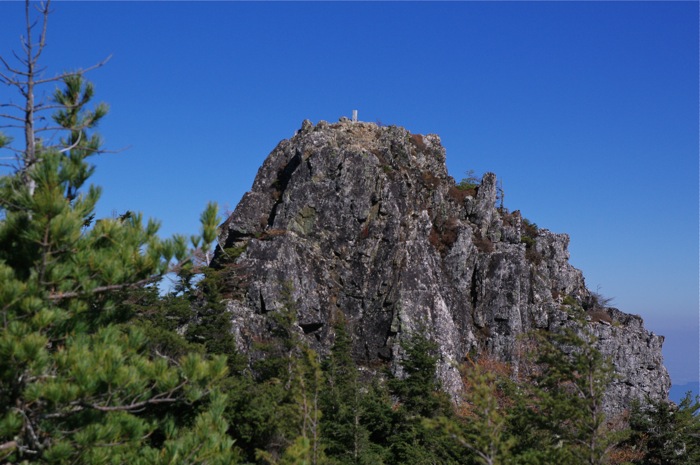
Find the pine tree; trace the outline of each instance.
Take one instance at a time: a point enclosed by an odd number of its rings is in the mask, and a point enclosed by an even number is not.
[[[135,285],[155,281],[166,271],[171,257],[185,263],[188,250],[182,237],[164,241],[157,237],[157,223],[151,221],[144,226],[140,215],[134,214],[128,219],[104,219],[86,229],[99,196],[99,190],[91,186],[86,193],[79,192],[91,170],[85,160],[89,152],[82,145],[95,139],[84,137],[84,142],[65,152],[49,149],[41,152],[29,175],[32,183],[26,183],[21,173],[0,178],[1,205],[4,216],[0,226],[0,305],[4,322],[0,336],[0,371],[2,375],[0,433],[8,459],[74,460],[77,454],[85,464],[108,455],[130,453],[155,433],[157,424],[146,417],[157,405],[201,402],[212,390],[214,382],[224,376],[226,369],[224,358],[208,361],[188,354],[176,366],[173,360],[151,359],[144,353],[145,340],[139,328],[122,328],[113,323],[116,306],[114,292]],[[97,446],[118,443],[129,447]]]
[[[176,260],[182,268],[193,266],[185,237],[162,240],[157,236],[158,224],[130,211],[118,218],[93,221],[101,189],[85,185],[94,169],[87,160],[101,150],[99,136],[89,133],[106,112],[104,104],[90,108],[94,88],[79,74],[62,75],[63,89],[55,93],[52,105],[59,108],[53,119],[66,135],[57,146],[48,146],[35,136],[35,121],[25,121],[25,130],[33,136],[18,158],[20,162],[15,171],[0,178],[0,392],[0,462],[101,464],[105,463],[236,463],[231,441],[220,415],[226,400],[216,387],[226,374],[225,357],[206,359],[196,354],[185,354],[177,360],[150,355],[144,333],[139,327],[125,324],[116,301],[121,290],[157,282]],[[40,83],[35,74],[38,56],[29,46],[25,84],[17,84],[27,101],[27,116],[37,110],[27,91]],[[213,205],[206,210],[205,240],[196,239],[194,245],[209,249],[216,212]],[[42,13],[46,25],[47,4]]]
[[[231,422],[239,426],[235,434],[250,460],[255,460],[261,463],[280,464],[303,463],[313,465],[327,463],[321,439],[321,393],[324,383],[319,356],[304,340],[297,318],[297,303],[293,296],[294,291],[290,283],[283,283],[281,306],[270,314],[270,325],[269,338],[258,342],[251,375],[240,378],[238,392],[234,393],[229,411]]]
[[[445,430],[458,443],[465,448],[465,455],[472,457],[475,462],[481,465],[502,465],[512,463],[512,456],[510,452],[516,440],[507,434],[508,418],[508,406],[504,399],[510,389],[511,385],[505,365],[496,367],[484,355],[478,363],[469,359],[462,370],[465,393],[461,400],[458,418],[441,417],[432,424]]]
[[[451,418],[453,413],[450,401],[442,390],[436,375],[437,359],[437,346],[420,332],[412,333],[402,344],[405,355],[402,365],[404,378],[395,377],[390,379],[388,384],[391,394],[397,397],[398,403],[395,407],[392,422],[392,430],[389,439],[390,456],[387,461],[394,464],[417,465],[437,463],[446,464],[460,464],[460,450],[454,440],[441,429],[434,428],[432,421],[440,417]]]
[[[46,46],[48,20],[50,11],[50,0],[33,5],[29,0],[25,0],[25,33],[22,38],[22,53],[14,53],[15,58],[20,62],[15,67],[0,55],[0,62],[4,69],[0,71],[0,83],[14,88],[24,101],[23,105],[12,102],[2,104],[3,111],[0,115],[6,122],[2,127],[21,132],[25,143],[23,148],[12,147],[12,138],[0,133],[0,148],[6,147],[14,154],[15,164],[5,166],[14,166],[20,174],[23,183],[27,184],[30,193],[34,192],[34,181],[29,174],[33,168],[41,159],[47,148],[40,135],[48,131],[54,132],[65,128],[69,117],[78,115],[78,108],[69,106],[62,102],[58,91],[52,100],[36,100],[37,90],[48,84],[67,82],[72,79],[81,79],[87,71],[103,66],[110,57],[84,70],[71,71],[48,77],[44,75],[44,69],[39,61]],[[73,149],[77,141],[72,135],[82,135],[82,129],[93,127],[106,112],[106,106],[98,104],[92,112],[82,112],[80,121],[74,120],[70,123],[72,144],[61,148],[63,152]],[[57,104],[64,107],[53,117],[60,119],[58,127],[41,121],[52,120],[45,114],[54,110]],[[94,145],[83,139],[80,144],[84,150],[96,150]],[[39,19],[32,18],[32,5],[38,11]],[[78,101],[76,95],[67,94],[70,100]],[[86,94],[88,99],[92,98],[91,87]],[[38,35],[34,30],[39,27]]]
[[[521,456],[521,463],[555,462],[592,465],[600,465],[607,462],[610,451],[623,437],[625,432],[613,431],[608,427],[603,406],[603,396],[614,375],[611,361],[595,348],[595,337],[587,330],[586,323],[572,314],[578,331],[572,327],[563,327],[558,330],[536,333],[537,349],[535,362],[538,369],[531,382],[524,385],[527,395],[520,397],[521,405],[515,408],[514,429],[520,436]]]
[[[325,360],[323,367],[326,383],[321,395],[322,407],[322,435],[326,453],[337,464],[377,464],[382,462],[381,455],[370,443],[370,433],[366,424],[368,412],[363,403],[368,394],[368,389],[362,387],[359,378],[359,371],[352,357],[352,340],[347,328],[347,323],[341,314],[334,325],[335,339],[329,357]]]
[[[400,378],[392,378],[389,382],[389,387],[393,394],[397,396],[405,409],[415,415],[419,415],[428,418],[434,417],[445,411],[449,410],[449,402],[440,388],[440,383],[436,376],[437,358],[437,345],[428,339],[419,331],[409,336],[402,344],[405,355],[402,365],[404,376]]]
[[[700,397],[692,398],[690,391],[677,405],[667,401],[652,401],[643,406],[638,403],[633,406],[630,422],[632,433],[627,445],[639,452],[640,458],[631,462],[642,464],[677,465],[687,465],[700,463],[700,401]]]

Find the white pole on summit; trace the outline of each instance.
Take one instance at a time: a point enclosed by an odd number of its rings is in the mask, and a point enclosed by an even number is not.
[[[357,110],[353,110],[352,113],[352,122],[357,122],[358,118],[358,112]]]

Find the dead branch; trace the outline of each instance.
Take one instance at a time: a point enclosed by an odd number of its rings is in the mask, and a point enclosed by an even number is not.
[[[4,451],[9,449],[13,449],[17,448],[17,441],[13,440],[14,441],[9,441],[2,444],[0,444],[0,451]]]
[[[71,72],[65,72],[50,78],[43,79],[35,81],[35,84],[39,85],[51,82],[54,82],[62,80],[67,77],[80,75],[82,76],[84,74],[99,68],[103,66],[111,59],[112,55],[110,55],[100,62],[87,68]]]
[[[59,292],[49,294],[48,299],[55,302],[71,298],[108,292],[121,290],[138,287],[154,283],[161,279],[161,276],[153,276],[136,282],[130,283],[115,284],[113,285],[99,286],[90,290]]]

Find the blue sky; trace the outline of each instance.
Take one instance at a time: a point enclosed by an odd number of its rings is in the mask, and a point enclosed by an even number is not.
[[[358,108],[359,119],[403,126],[415,133],[439,133],[446,148],[449,173],[459,180],[467,170],[495,172],[504,182],[505,204],[544,228],[571,235],[571,264],[583,270],[589,288],[611,297],[621,310],[642,315],[649,329],[666,336],[665,360],[676,385],[698,379],[698,2],[358,2],[354,3],[128,2],[61,2],[54,3],[44,63],[48,74],[89,66],[112,54],[109,64],[90,74],[98,97],[112,108],[100,129],[109,148],[120,152],[100,157],[93,182],[105,188],[99,212],[103,217],[130,209],[161,220],[163,234],[198,232],[198,215],[210,199],[232,210],[251,184],[261,162],[280,140],[291,137],[305,119],[334,121]],[[18,50],[23,21],[23,2],[0,2],[0,54],[5,57]],[[18,100],[10,88],[0,87],[0,101]]]

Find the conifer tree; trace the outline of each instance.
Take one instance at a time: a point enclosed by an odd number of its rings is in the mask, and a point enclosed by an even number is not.
[[[297,305],[291,283],[283,283],[282,297],[279,308],[270,313],[270,337],[257,343],[255,359],[252,364],[252,375],[241,377],[239,392],[235,393],[229,411],[231,422],[240,425],[235,434],[240,440],[240,444],[249,455],[249,460],[255,460],[260,463],[279,464],[303,463],[316,465],[327,463],[321,439],[321,391],[323,387],[323,376],[319,356],[304,340],[297,316]]]
[[[366,425],[367,417],[369,413],[363,404],[370,389],[362,389],[358,369],[352,357],[352,340],[342,313],[334,325],[335,339],[329,356],[325,361],[323,367],[326,383],[322,395],[322,433],[326,454],[337,464],[376,464],[382,462],[381,455],[370,443],[369,437],[370,433]]]
[[[440,388],[440,383],[436,376],[437,356],[437,345],[425,337],[420,331],[410,335],[408,339],[401,344],[405,352],[405,357],[402,363],[404,377],[391,379],[389,384],[390,389],[399,399],[403,407],[415,415],[419,415],[427,418],[434,417],[449,409],[449,402]]]
[[[430,421],[442,417],[452,418],[452,405],[441,387],[436,375],[437,357],[435,343],[426,338],[422,332],[414,332],[401,344],[406,354],[402,363],[404,378],[391,378],[388,384],[390,391],[398,400],[392,420],[392,430],[389,439],[390,454],[389,463],[412,465],[439,463],[447,465],[459,463],[460,451],[456,443],[443,430],[434,428]]]
[[[46,141],[41,138],[42,134],[64,129],[67,115],[76,115],[76,108],[72,109],[59,99],[58,91],[52,100],[36,100],[37,91],[43,86],[64,82],[68,79],[82,77],[86,72],[104,65],[108,58],[84,70],[64,72],[53,76],[46,76],[40,60],[46,46],[48,21],[50,10],[50,1],[35,3],[25,0],[25,32],[22,38],[22,53],[13,53],[19,64],[13,65],[0,55],[0,82],[16,90],[24,103],[4,102],[1,107],[0,117],[5,121],[0,127],[20,132],[25,145],[21,148],[12,146],[12,138],[0,133],[0,148],[7,147],[14,156],[0,158],[4,160],[15,159],[15,164],[3,163],[17,169],[24,183],[28,185],[30,194],[34,192],[34,181],[28,173],[40,160],[47,148]],[[73,131],[80,135],[81,130],[95,125],[106,112],[106,106],[98,105],[92,113],[83,111],[83,121],[73,120],[70,125]],[[63,107],[56,116],[63,121],[56,126],[42,121],[52,121],[49,114],[63,103]],[[82,149],[96,149],[83,140]],[[33,18],[32,7],[38,12],[39,19]],[[92,96],[90,88],[88,98]],[[69,150],[63,146],[63,151]]]
[[[345,321],[340,321],[334,325],[335,339],[329,356],[323,365],[326,383],[322,396],[322,405],[323,417],[322,421],[324,442],[329,455],[334,457],[341,463],[356,463],[359,455],[360,443],[359,421],[360,417],[359,404],[359,390],[357,369],[351,355],[351,348],[352,342],[347,330]]]
[[[0,461],[12,463],[122,463],[145,464],[172,463],[236,463],[231,441],[221,414],[226,399],[216,388],[226,373],[226,360],[222,357],[208,359],[189,353],[177,359],[150,356],[142,329],[124,324],[118,317],[117,293],[125,289],[157,282],[176,260],[182,267],[192,267],[191,252],[183,235],[164,240],[157,236],[158,222],[145,222],[140,214],[130,213],[115,218],[93,221],[101,189],[85,185],[94,169],[87,159],[100,151],[99,135],[89,133],[106,113],[106,105],[90,107],[94,89],[79,73],[62,74],[63,89],[56,92],[50,106],[59,109],[54,115],[56,126],[67,134],[53,147],[36,137],[34,87],[43,81],[36,76],[38,55],[32,51],[30,36],[23,81],[16,85],[27,99],[25,129],[31,140],[20,154],[15,171],[0,178]],[[209,249],[216,213],[214,205],[207,207],[204,240],[198,238],[193,245]],[[48,5],[42,11],[44,23],[39,51],[44,47]],[[174,409],[190,412],[188,416],[174,415]]]
[[[687,465],[700,463],[700,397],[693,398],[689,391],[678,405],[667,401],[652,401],[643,406],[638,403],[633,406],[630,421],[632,435],[626,445],[639,453],[640,458],[631,462],[636,464]]]
[[[586,328],[587,323],[573,315],[578,331],[570,327],[535,334],[538,349],[535,358],[538,370],[531,382],[526,384],[527,396],[519,398],[528,405],[523,410],[522,405],[515,419],[522,444],[528,446],[520,458],[523,463],[540,460],[574,464],[601,465],[607,462],[610,451],[625,435],[625,431],[613,431],[608,427],[603,409],[603,396],[614,375],[612,364],[595,346],[595,338]]]
[[[460,403],[460,413],[457,418],[442,417],[432,423],[436,426],[443,428],[458,443],[465,448],[465,456],[472,456],[475,462],[481,465],[502,465],[513,463],[510,451],[514,445],[515,439],[507,434],[508,418],[508,407],[503,400],[501,393],[504,388],[499,384],[504,384],[509,387],[511,383],[506,374],[487,363],[477,363],[469,359],[462,370],[465,393]]]
[[[383,464],[390,463],[391,449],[391,443],[393,424],[396,414],[389,390],[384,382],[380,379],[374,379],[362,393],[360,401],[361,418],[359,422],[362,428],[367,430],[368,440],[366,452],[360,455],[360,459],[370,463]]]

